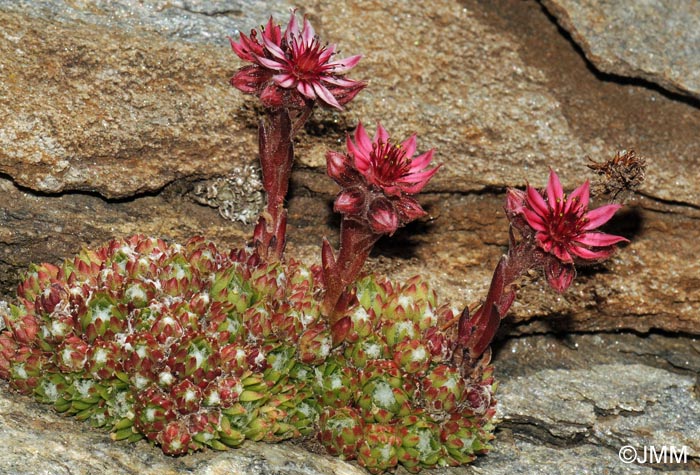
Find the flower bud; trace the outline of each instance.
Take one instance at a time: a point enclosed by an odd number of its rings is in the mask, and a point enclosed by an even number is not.
[[[505,208],[507,213],[510,215],[514,215],[518,214],[522,212],[525,204],[526,195],[524,191],[512,188],[508,188],[506,194],[506,204]]]
[[[560,293],[566,291],[573,281],[576,274],[574,266],[565,264],[554,258],[547,259],[545,266],[545,275],[550,286],[556,291]]]
[[[348,158],[346,155],[332,151],[328,151],[326,155],[327,173],[332,179],[341,184],[345,183],[349,167]]]
[[[404,194],[399,200],[394,201],[394,205],[399,215],[402,224],[406,224],[426,215],[426,213],[416,200]]]
[[[397,214],[391,202],[384,198],[376,198],[370,205],[368,213],[367,213],[369,224],[373,232],[380,234],[387,234],[392,235],[397,229],[399,225]]]
[[[262,90],[259,97],[262,103],[267,106],[272,108],[284,106],[284,95],[281,89],[274,85],[269,85]]]
[[[354,188],[345,189],[338,195],[334,204],[334,211],[344,214],[351,215],[358,215],[363,211],[365,204],[365,192],[359,187],[352,187]]]

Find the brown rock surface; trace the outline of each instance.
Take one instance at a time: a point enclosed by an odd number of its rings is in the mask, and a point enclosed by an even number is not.
[[[108,198],[122,198],[159,190],[169,182],[185,177],[227,174],[235,165],[256,159],[251,132],[243,133],[245,122],[241,109],[243,98],[226,87],[226,79],[232,69],[230,54],[226,49],[169,41],[155,34],[143,31],[136,35],[98,25],[75,22],[67,24],[21,14],[0,11],[4,34],[0,38],[0,62],[4,76],[0,86],[0,115],[4,118],[0,134],[0,172],[9,175],[17,185],[42,193],[57,193],[70,190],[94,192]]]

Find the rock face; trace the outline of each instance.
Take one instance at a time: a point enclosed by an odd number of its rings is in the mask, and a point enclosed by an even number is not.
[[[74,23],[68,24],[7,12],[1,12],[5,35],[2,39],[2,64],[6,72],[0,104],[5,121],[1,135],[0,170],[11,176],[17,185],[45,193],[73,190],[96,192],[107,198],[122,198],[157,190],[176,179],[187,176],[228,173],[234,164],[254,159],[249,135],[237,133],[241,126],[236,114],[241,104],[241,97],[217,83],[216,77],[226,78],[227,51],[171,41],[145,32],[138,36],[96,25]]]
[[[361,120],[372,130],[377,120],[399,139],[418,132],[419,150],[435,147],[442,168],[420,198],[431,216],[380,242],[368,267],[401,280],[420,273],[459,307],[483,299],[493,268],[507,245],[507,224],[502,210],[505,186],[544,185],[550,165],[570,190],[588,176],[586,155],[600,162],[630,147],[648,159],[647,180],[608,229],[632,241],[606,264],[580,270],[574,286],[564,295],[553,295],[538,281],[524,285],[501,336],[561,331],[655,330],[700,335],[700,189],[700,112],[693,101],[681,101],[642,86],[599,80],[534,1],[498,0],[491,2],[444,0],[430,3],[368,0],[331,3],[311,0],[298,3],[324,39],[338,44],[344,54],[362,53],[364,57],[351,76],[371,83],[344,112],[317,111],[296,144],[297,160],[290,198],[289,255],[319,261],[320,235],[337,236],[337,222],[328,205],[337,188],[324,175],[326,149],[342,149],[345,134]],[[284,24],[291,4],[259,1],[81,1],[0,0],[0,191],[0,294],[7,300],[30,261],[61,261],[84,246],[139,232],[179,241],[201,233],[226,246],[241,246],[250,235],[250,227],[221,217],[222,204],[231,216],[240,215],[251,200],[230,201],[233,191],[210,197],[212,187],[238,183],[234,172],[255,163],[258,109],[253,100],[228,87],[228,79],[240,65],[225,37],[264,23],[270,12]],[[697,415],[698,342],[685,338],[610,336],[604,334],[561,341],[545,336],[520,337],[502,344],[497,360],[504,423],[494,452],[473,467],[450,473],[553,473],[579,473],[597,466],[591,473],[653,473],[653,468],[635,463],[628,472],[616,455],[622,445],[687,445],[690,469],[697,468],[698,440]],[[248,445],[243,450],[170,459],[143,443],[135,447],[110,443],[107,437],[49,413],[0,387],[0,427],[14,445],[2,451],[0,466],[10,473],[76,472],[133,473],[363,473],[357,466],[310,454],[293,445],[268,446]],[[655,46],[679,41],[670,31],[696,33],[693,11],[680,15],[667,11],[671,25],[649,40],[626,37],[616,45],[648,57],[683,58],[658,74],[660,84],[672,90],[696,95],[698,53],[672,45],[661,52]],[[567,29],[590,14],[586,6],[550,1],[546,5]],[[617,14],[608,3],[603,17],[592,20],[597,29],[605,18],[633,19],[636,13]],[[624,340],[611,358],[602,358],[618,340]],[[239,185],[254,194],[255,179]],[[631,75],[655,81],[647,70]],[[634,2],[639,13],[647,3]]]
[[[672,92],[700,98],[700,31],[695,27],[700,19],[700,6],[695,2],[675,2],[671,0],[594,1],[588,2],[579,2],[571,0],[544,0],[543,4],[570,34],[596,68],[606,73],[632,78],[638,78],[657,84]]]

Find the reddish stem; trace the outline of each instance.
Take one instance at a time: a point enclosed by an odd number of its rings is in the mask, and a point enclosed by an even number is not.
[[[516,295],[513,285],[518,278],[532,268],[541,265],[541,255],[532,239],[526,239],[516,244],[511,232],[510,246],[507,254],[501,257],[494,272],[486,299],[471,317],[467,306],[460,316],[456,346],[464,351],[468,351],[471,361],[477,361],[490,345],[500,325],[500,321],[504,318],[515,299]]]
[[[348,285],[356,280],[373,246],[382,235],[373,232],[366,223],[344,217],[341,222],[340,239],[340,247],[337,259],[333,254],[329,242],[324,239],[322,252],[324,285],[326,289],[321,307],[322,313],[327,316],[332,324],[341,318],[345,310],[343,303],[347,303],[342,297]]]
[[[301,129],[312,113],[312,107],[308,106],[298,110],[292,110],[282,108],[270,110],[265,118],[261,119],[259,126],[259,145],[260,157],[263,179],[263,186],[267,194],[267,203],[266,212],[260,216],[254,232],[254,238],[256,249],[263,258],[281,259],[285,250],[286,238],[287,212],[283,204],[287,194],[294,158],[293,139],[297,132]]]

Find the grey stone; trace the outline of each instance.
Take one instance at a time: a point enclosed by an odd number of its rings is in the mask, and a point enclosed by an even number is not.
[[[700,98],[700,30],[696,27],[700,21],[700,5],[696,2],[681,2],[669,0],[588,1],[584,2],[570,0],[544,0],[543,3],[582,48],[586,56],[596,68],[606,73],[633,78],[638,78],[657,84],[672,92]]]
[[[697,457],[700,453],[700,420],[686,415],[700,413],[700,404],[693,394],[695,378],[640,364],[607,364],[580,370],[545,370],[530,376],[517,378],[503,383],[501,400],[501,417],[506,421],[518,421],[536,425],[554,438],[572,440],[580,436],[599,439],[606,446],[623,446],[635,442],[641,445],[652,445],[657,441],[680,448],[685,446],[689,457]]]
[[[191,42],[228,45],[227,36],[236,36],[241,29],[245,33],[271,15],[280,18],[288,17],[291,4],[281,1],[245,0],[177,0],[173,1],[153,0],[98,0],[94,1],[34,0],[0,0],[0,10],[11,11],[66,24],[78,22],[127,31],[131,31],[137,34],[147,31],[157,33],[163,37]]]
[[[262,184],[260,166],[247,165],[242,167],[235,167],[232,173],[226,176],[203,181],[195,184],[192,194],[194,201],[218,209],[221,216],[232,221],[239,221],[244,224],[254,224],[258,217],[265,207],[265,197]]]
[[[4,441],[0,456],[0,473],[8,475],[37,475],[90,474],[119,475],[123,474],[164,475],[184,474],[209,475],[237,474],[252,475],[325,475],[331,473],[350,475],[362,475],[366,473],[362,468],[345,463],[334,457],[314,455],[291,444],[246,443],[241,448],[224,452],[206,452],[178,458],[164,456],[161,450],[145,442],[133,444],[113,442],[106,433],[87,428],[83,424],[51,412],[25,398],[12,393],[5,382],[0,382],[0,433]]]

